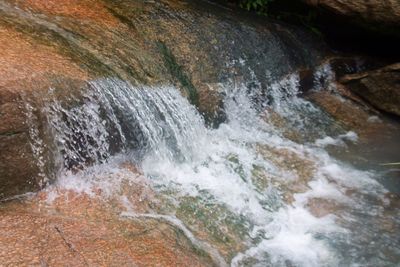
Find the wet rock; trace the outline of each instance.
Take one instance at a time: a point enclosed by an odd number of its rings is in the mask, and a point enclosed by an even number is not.
[[[313,177],[314,172],[316,168],[312,159],[312,155],[303,154],[294,152],[287,149],[282,149],[282,148],[263,145],[258,147],[259,153],[267,160],[272,162],[282,170],[283,177],[278,177],[269,175],[266,173],[256,176],[255,184],[262,185],[264,190],[269,184],[273,184],[278,187],[279,187],[282,192],[285,192],[283,196],[284,201],[291,204],[294,200],[294,194],[305,192],[309,189],[307,184]],[[259,170],[259,175],[261,170]]]
[[[52,46],[43,44],[34,40],[28,36],[0,23],[0,74],[2,79],[0,81],[0,88],[7,88],[15,90],[27,91],[28,92],[36,88],[34,85],[29,83],[36,83],[41,80],[45,80],[43,77],[47,75],[61,75],[84,79],[88,78],[88,74],[69,58],[62,55]],[[22,84],[22,80],[26,80],[26,84]],[[15,88],[17,84],[19,88]]]
[[[359,16],[367,20],[395,23],[400,23],[400,5],[398,1],[392,0],[383,2],[381,1],[348,1],[326,0],[306,0],[306,2],[312,5],[318,6],[322,6],[331,10],[337,13],[342,14],[348,16]]]
[[[334,118],[337,123],[346,131],[352,131],[356,133],[358,137],[356,141],[348,142],[342,146],[331,146],[325,148],[329,153],[346,162],[350,162],[355,166],[362,168],[370,168],[370,166],[378,166],[383,162],[394,162],[398,157],[398,153],[400,146],[398,139],[400,131],[400,126],[398,122],[385,116],[366,103],[342,84],[336,84],[337,91],[333,93],[325,91],[313,92],[306,95],[306,98],[317,105]]]
[[[0,162],[0,199],[31,190],[38,189],[37,177],[39,170],[36,165],[36,161],[30,146],[29,127],[23,119],[25,115],[20,96],[18,93],[7,90],[0,87]]]
[[[223,97],[224,97],[219,84],[214,84],[204,83],[198,86],[199,104],[199,112],[203,115],[205,119],[207,124],[213,127],[217,127],[218,125],[226,120],[226,116],[223,109]]]
[[[6,89],[2,89],[0,92],[0,118],[1,122],[0,129],[0,135],[12,135],[16,133],[27,132],[28,128],[27,124],[20,118],[24,117],[24,111],[21,105],[21,98],[19,94],[15,92]]]
[[[69,59],[60,55],[52,47],[32,42],[32,40],[10,28],[0,25],[0,95],[0,185],[0,198],[6,197],[38,189],[42,183],[43,177],[40,177],[40,166],[38,166],[39,155],[32,150],[31,143],[31,122],[27,115],[25,98],[34,92],[38,94],[44,88],[53,86],[49,76],[61,75],[84,79],[89,76]]]
[[[181,230],[167,222],[154,219],[138,218],[134,220],[124,219],[114,212],[110,206],[98,199],[72,193],[65,192],[50,204],[45,201],[46,195],[40,195],[28,201],[6,203],[0,209],[0,228],[3,233],[0,238],[0,257],[3,265],[25,265],[56,266],[70,264],[77,266],[185,266],[189,263],[193,266],[214,266],[212,260],[205,254],[201,254],[191,243]]]
[[[396,0],[381,1],[377,0],[371,1],[358,0],[352,1],[328,0],[302,0],[310,5],[323,8],[340,15],[353,18],[359,20],[367,21],[369,23],[383,23],[386,25],[392,25],[393,27],[400,24],[400,3]]]
[[[296,142],[300,143],[305,141],[300,132],[293,127],[291,127],[289,123],[286,118],[285,118],[270,108],[268,108],[262,115],[263,120],[272,125],[281,131],[283,136],[288,139]]]
[[[127,179],[118,184],[113,184],[113,188],[98,187],[94,184],[80,192],[67,190],[61,185],[53,185],[38,193],[26,197],[3,203],[0,207],[0,228],[7,233],[0,237],[0,258],[5,265],[36,265],[55,266],[69,264],[77,266],[185,266],[189,263],[194,266],[215,266],[216,262],[183,231],[181,227],[161,217],[150,217],[156,213],[159,207],[158,198],[141,172],[134,164],[127,162],[122,162],[120,172],[114,174],[110,179]],[[121,212],[127,212],[133,216],[123,216]]]
[[[334,57],[329,59],[327,62],[331,67],[333,71],[335,74],[335,78],[338,79],[342,78],[344,75],[357,73],[368,69],[372,69],[383,65],[380,65],[379,61],[370,59],[363,57],[342,57],[338,56],[340,57]]]
[[[304,93],[314,88],[315,86],[315,82],[314,71],[310,69],[302,69],[298,71],[299,75],[299,88],[302,93]]]
[[[377,70],[365,72],[345,76],[339,81],[344,84],[352,91],[367,101],[380,110],[400,116],[400,62]]]
[[[236,215],[223,205],[215,203],[213,204],[207,203],[199,197],[183,197],[180,201],[176,214],[186,225],[190,225],[191,230],[200,240],[204,240],[219,252],[228,262],[238,253],[246,248],[245,239],[249,229],[243,222],[244,218]],[[216,217],[223,218],[218,220],[212,220]]]
[[[339,80],[346,75],[359,73],[384,67],[388,64],[386,61],[364,56],[331,56],[319,62],[318,66],[311,69],[309,68],[302,68],[298,70],[299,80],[299,88],[302,93],[306,93],[310,90],[315,89],[329,89],[329,83],[333,83]]]
[[[0,135],[0,198],[4,198],[19,194],[21,193],[39,189],[40,181],[38,177],[39,170],[36,164],[36,160],[33,155],[29,143],[30,142],[29,135],[25,132],[18,133],[11,133]]]
[[[341,88],[338,84],[341,95],[326,91],[312,92],[306,95],[306,98],[319,106],[334,118],[344,129],[354,131],[358,134],[360,141],[365,142],[372,139],[377,136],[379,136],[381,132],[387,130],[388,126],[381,120],[372,121],[370,118],[375,116],[378,114],[374,110],[362,105],[363,101],[353,96],[345,88]]]
[[[77,19],[83,22],[94,23],[100,24],[106,27],[117,27],[119,23],[118,19],[112,15],[106,7],[101,1],[89,0],[77,1],[79,0],[68,1],[62,2],[62,4],[58,1],[52,0],[44,2],[39,0],[31,0],[18,3],[21,7],[25,9],[29,9],[35,12],[46,14],[46,15],[57,16],[61,18],[70,18]]]
[[[306,207],[308,208],[313,215],[319,218],[329,215],[335,214],[336,213],[342,209],[343,209],[342,205],[333,200],[331,200],[320,198],[313,198],[309,200],[308,201]]]
[[[0,192],[0,198],[37,189],[38,173],[50,173],[55,170],[50,155],[39,155],[29,150],[29,139],[40,139],[47,148],[38,150],[51,150],[52,140],[41,109],[49,100],[46,96],[51,87],[62,100],[75,97],[68,96],[85,90],[87,81],[107,77],[117,77],[134,85],[175,84],[182,89],[182,93],[188,96],[204,116],[209,125],[215,126],[225,119],[222,110],[222,98],[215,85],[220,82],[228,82],[240,77],[249,81],[248,88],[253,88],[258,79],[265,84],[301,67],[309,67],[319,60],[326,47],[307,33],[298,28],[276,23],[259,22],[206,3],[195,1],[176,1],[172,0],[144,2],[138,1],[38,1],[34,0],[24,1],[8,0],[0,3],[0,65],[1,121],[0,125],[1,145],[4,149],[1,154],[0,183],[5,184],[14,180],[13,186],[28,180],[18,190],[10,189],[8,193]],[[26,99],[34,99],[32,104],[37,121],[34,122],[39,138],[32,138],[30,131],[32,127],[26,114]],[[36,162],[43,157],[42,166],[30,167],[27,162]],[[19,137],[9,137],[15,133],[19,133]],[[27,166],[23,170],[15,166]],[[74,100],[72,104],[78,105],[79,101]],[[160,50],[160,43],[165,49]]]

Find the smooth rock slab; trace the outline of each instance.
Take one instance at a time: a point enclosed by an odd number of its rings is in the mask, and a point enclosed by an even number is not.
[[[5,266],[212,266],[212,261],[204,254],[200,255],[182,232],[168,223],[152,219],[137,219],[133,220],[123,219],[113,212],[111,207],[98,199],[76,194],[71,192],[67,192],[51,204],[46,204],[44,195],[40,195],[29,202],[16,202],[6,204],[0,207],[0,263]]]

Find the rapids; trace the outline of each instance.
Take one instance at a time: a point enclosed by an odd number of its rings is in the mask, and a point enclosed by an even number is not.
[[[356,133],[343,131],[330,116],[315,105],[299,96],[299,75],[294,73],[268,85],[267,96],[271,100],[260,105],[256,100],[262,88],[253,85],[258,81],[234,81],[218,84],[219,90],[224,97],[223,102],[226,121],[214,128],[207,127],[202,116],[174,85],[136,86],[117,78],[102,78],[91,81],[85,94],[68,105],[58,100],[51,89],[45,106],[41,107],[49,126],[58,170],[56,182],[43,190],[49,191],[49,203],[55,198],[55,189],[68,189],[98,197],[99,190],[103,199],[116,198],[126,207],[121,211],[121,218],[155,218],[168,221],[182,230],[195,246],[209,254],[218,266],[394,266],[400,259],[400,241],[397,234],[400,226],[399,208],[392,205],[388,189],[378,182],[382,173],[372,170],[361,170],[330,155],[325,148],[329,146],[346,146],[357,141]],[[125,191],[121,189],[126,183],[135,186],[138,176],[152,189],[155,203],[144,212],[138,212]],[[31,130],[31,145],[39,156],[41,144],[36,132]],[[137,176],[127,172],[124,166],[127,162],[137,168]],[[288,138],[284,131],[294,132],[297,138]],[[278,117],[283,123],[279,128],[272,121]],[[322,90],[325,86],[317,86],[312,90]],[[330,72],[324,74],[328,83]]]

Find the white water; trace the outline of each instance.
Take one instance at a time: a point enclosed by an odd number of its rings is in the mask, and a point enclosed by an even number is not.
[[[272,85],[270,92],[273,98],[270,109],[286,120],[292,129],[306,135],[310,132],[323,134],[304,144],[299,144],[283,137],[281,130],[266,122],[253,106],[245,85],[220,85],[225,94],[224,105],[228,120],[216,129],[206,129],[202,118],[195,108],[173,87],[167,86],[154,87],[134,87],[125,82],[114,79],[105,79],[92,82],[83,102],[74,107],[64,107],[60,101],[51,102],[46,108],[54,134],[60,157],[64,159],[63,169],[58,180],[57,186],[88,193],[100,187],[106,196],[117,194],[123,181],[138,179],[119,166],[120,162],[131,161],[140,167],[146,180],[155,191],[169,200],[173,207],[153,211],[145,216],[155,218],[173,218],[173,224],[179,226],[194,243],[196,231],[209,231],[200,225],[191,225],[183,210],[183,203],[190,197],[195,205],[200,203],[211,216],[206,218],[223,233],[235,235],[246,248],[225,259],[233,266],[322,266],[392,266],[393,262],[389,257],[370,255],[370,251],[391,249],[391,253],[399,256],[399,248],[394,236],[389,234],[378,240],[374,239],[380,230],[372,229],[374,222],[369,223],[372,217],[382,218],[384,212],[376,202],[388,203],[384,198],[385,190],[374,178],[374,173],[361,172],[330,157],[324,149],[325,145],[334,145],[343,140],[356,141],[356,135],[338,132],[337,136],[327,137],[324,130],[332,123],[331,119],[310,103],[298,97],[298,76],[294,74]],[[309,211],[309,200],[322,199],[341,208],[318,218]],[[211,254],[215,255],[214,240],[195,241]],[[241,229],[244,234],[231,233],[225,222],[227,217],[232,218],[233,224]],[[64,170],[72,165],[84,170],[79,172]],[[287,193],[293,197],[291,202],[284,197]],[[139,216],[132,213],[124,213],[125,216]],[[261,186],[256,179],[264,181]],[[295,183],[302,186],[292,188]]]

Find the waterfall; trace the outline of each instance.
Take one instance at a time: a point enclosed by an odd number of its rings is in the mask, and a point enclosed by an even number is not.
[[[62,101],[54,97],[43,107],[57,152],[61,160],[61,173],[56,184],[65,188],[88,192],[94,187],[99,187],[111,194],[117,192],[123,180],[132,178],[129,173],[125,173],[118,163],[122,161],[129,161],[138,166],[155,191],[166,200],[165,207],[143,216],[158,218],[171,218],[187,232],[193,240],[198,232],[204,232],[200,244],[206,248],[226,244],[212,237],[218,236],[235,244],[228,247],[232,256],[224,258],[234,266],[343,266],[368,264],[390,266],[390,260],[369,257],[369,252],[380,245],[399,256],[399,242],[395,235],[386,235],[370,244],[370,240],[381,233],[379,229],[359,234],[363,229],[371,227],[374,219],[385,216],[378,203],[386,200],[382,197],[386,191],[376,180],[373,173],[357,170],[331,157],[317,141],[330,135],[333,141],[336,137],[345,142],[356,141],[354,135],[350,141],[342,136],[347,136],[330,117],[314,105],[299,96],[298,74],[293,74],[269,85],[268,93],[271,100],[262,110],[254,104],[254,95],[244,82],[220,84],[227,120],[216,129],[207,128],[200,114],[174,86],[134,86],[117,78],[105,78],[91,81],[82,97]],[[332,203],[332,212],[319,218],[310,212],[311,200]],[[281,118],[289,129],[302,135],[301,142],[285,137],[284,130],[271,123],[272,115]],[[203,214],[198,219],[192,220],[192,214]],[[233,248],[239,244],[245,249],[237,251]],[[208,224],[205,228],[202,224],[204,217]],[[221,256],[217,254],[218,262],[222,265]],[[370,247],[362,248],[367,242]],[[211,254],[216,255],[214,247]],[[391,242],[396,246],[388,247]]]
[[[171,157],[183,160],[187,159],[194,148],[190,145],[199,131],[204,131],[203,120],[201,116],[197,114],[195,108],[189,105],[176,88],[165,86],[154,88],[144,86],[134,87],[128,83],[117,79],[109,79],[105,78],[90,82],[88,92],[72,101],[79,104],[67,107],[60,101],[54,98],[48,103],[44,110],[48,116],[48,120],[53,132],[59,154],[63,159],[63,168],[82,168],[88,164],[97,164],[106,162],[112,154],[130,152],[134,154],[134,160],[139,160],[146,152],[164,153],[162,157]]]

